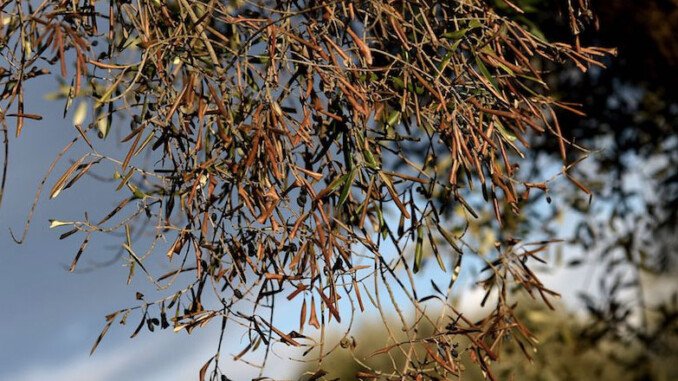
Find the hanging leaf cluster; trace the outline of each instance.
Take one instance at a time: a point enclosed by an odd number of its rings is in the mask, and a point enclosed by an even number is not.
[[[434,297],[446,305],[464,253],[474,251],[448,221],[458,205],[467,221],[478,217],[485,205],[490,207],[497,227],[502,227],[534,192],[548,192],[548,186],[519,171],[532,135],[556,141],[563,159],[563,173],[584,190],[588,190],[568,174],[567,151],[575,146],[561,134],[554,108],[579,113],[576,106],[550,96],[540,61],[569,62],[582,70],[599,63],[611,50],[549,41],[482,0],[428,1],[205,1],[173,0],[47,1],[6,1],[1,7],[0,111],[5,135],[11,128],[19,137],[27,121],[41,118],[24,96],[27,81],[48,74],[59,77],[62,84],[55,97],[65,100],[65,113],[73,108],[74,140],[60,153],[52,167],[77,144],[89,149],[54,180],[48,197],[76,191],[77,183],[95,172],[114,178],[116,191],[125,196],[104,217],[72,221],[52,220],[52,228],[66,229],[61,238],[81,236],[82,244],[70,268],[75,270],[91,239],[99,234],[120,234],[132,281],[136,269],[162,290],[178,289],[156,302],[137,295],[144,304],[109,315],[98,344],[110,325],[138,311],[142,318],[133,336],[144,326],[189,331],[214,319],[233,321],[250,329],[251,344],[236,358],[276,342],[328,351],[304,332],[352,319],[352,312],[381,307],[377,288],[394,289],[404,294],[417,311],[423,311],[414,281],[431,256],[447,276],[449,287]],[[450,319],[428,340],[400,376],[418,379],[419,367],[434,367],[442,374],[460,374],[450,339],[465,335],[469,352],[483,370],[496,358],[494,348],[511,330],[529,340],[531,334],[518,323],[504,324],[512,309],[503,296],[486,322],[474,323],[452,308]],[[542,250],[509,241],[498,242],[486,265],[484,285],[503,294],[516,285],[545,299],[549,293],[525,264]],[[299,304],[299,329],[285,332],[272,321],[274,300]],[[123,152],[118,158],[99,149],[115,138]],[[174,269],[165,275],[154,273],[159,254]],[[150,230],[154,238],[148,249],[140,252],[138,237]],[[220,371],[217,356],[212,364],[215,378]],[[570,7],[575,26],[581,21]],[[213,290],[217,298],[202,296]],[[505,0],[516,13],[521,9]]]

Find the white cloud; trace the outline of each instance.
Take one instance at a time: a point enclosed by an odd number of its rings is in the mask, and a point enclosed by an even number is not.
[[[91,357],[85,352],[71,357],[65,362],[46,365],[35,363],[6,376],[6,380],[25,381],[48,380],[53,381],[111,381],[130,380],[153,381],[194,380],[198,378],[198,372],[202,365],[215,353],[218,334],[214,328],[206,327],[205,331],[190,336],[183,333],[174,334],[168,331],[155,334],[149,334],[132,340],[120,339],[114,343],[103,341],[100,349]],[[239,380],[250,379],[257,376],[258,370],[241,362],[232,362],[229,354],[237,352],[241,342],[236,340],[225,343],[227,347],[222,349],[221,368],[230,379]],[[271,356],[266,374],[272,374],[280,378],[288,378],[296,374],[296,366],[289,366],[286,360]],[[283,351],[282,356],[288,354]]]

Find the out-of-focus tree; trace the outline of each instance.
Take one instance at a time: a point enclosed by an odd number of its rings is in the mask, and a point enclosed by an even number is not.
[[[661,339],[662,351],[647,353],[645,348],[636,344],[626,344],[615,340],[603,339],[595,346],[591,346],[587,334],[588,324],[584,316],[571,314],[560,304],[555,312],[533,301],[521,299],[518,303],[515,314],[535,336],[534,348],[519,341],[507,340],[499,347],[495,348],[499,360],[491,366],[494,377],[499,380],[554,381],[560,380],[603,381],[629,381],[642,380],[655,381],[672,380],[678,378],[678,366],[675,362],[675,355],[678,351],[678,338],[674,335],[667,335]],[[384,329],[380,322],[373,321],[366,323],[354,332],[354,336],[344,341],[343,347],[324,360],[322,377],[328,380],[355,380],[356,375],[378,373],[385,379],[396,374],[395,370],[406,361],[404,354],[396,353],[390,358],[377,356],[383,349]],[[472,351],[464,350],[466,343],[462,339],[454,348],[454,353],[460,360],[460,367],[465,368],[464,379],[471,381],[486,379],[475,363],[477,359]],[[320,375],[313,367],[307,370],[300,370],[300,380],[308,380]],[[433,369],[423,369],[424,379],[445,379]],[[433,329],[424,322],[419,328],[422,341],[429,337]],[[402,341],[407,342],[407,336],[401,335]],[[678,324],[666,329],[677,329]],[[477,313],[467,315],[472,319]],[[642,357],[643,362],[636,361]]]
[[[675,322],[678,317],[676,302],[678,287],[678,156],[678,59],[678,2],[669,0],[633,1],[599,0],[592,2],[592,16],[601,29],[596,31],[570,18],[565,9],[553,23],[553,8],[558,2],[543,0],[525,0],[518,2],[527,12],[522,15],[548,39],[563,38],[575,25],[582,42],[618,47],[618,56],[606,62],[606,70],[591,70],[585,73],[548,64],[552,69],[548,84],[559,99],[580,102],[585,116],[576,116],[556,110],[563,134],[570,141],[591,149],[592,153],[570,152],[580,156],[568,156],[571,161],[586,156],[585,162],[574,170],[578,178],[596,193],[593,204],[581,193],[558,192],[552,214],[544,213],[537,220],[546,222],[556,213],[565,213],[576,225],[568,242],[581,248],[584,258],[569,258],[571,265],[594,264],[600,277],[588,281],[597,286],[593,292],[582,296],[590,315],[591,323],[587,333],[593,344],[599,340],[616,340],[630,346],[640,346],[645,350],[635,352],[638,364],[643,364],[645,357],[666,350],[660,343],[667,336],[676,335]],[[556,145],[544,139],[535,139],[532,152],[534,171],[541,172],[540,165],[561,159],[553,154]]]
[[[675,73],[678,68],[678,4],[674,1],[655,0],[643,2],[599,0],[595,2],[594,11],[601,26],[600,32],[589,33],[588,29],[581,28],[582,39],[598,43],[618,47],[618,57],[608,62],[605,70],[593,70],[583,74],[572,71],[554,70],[549,82],[554,92],[562,99],[578,99],[586,116],[581,118],[574,118],[566,113],[559,114],[563,133],[569,139],[597,151],[590,157],[588,165],[580,166],[581,173],[596,190],[596,195],[607,210],[603,214],[608,226],[596,226],[596,220],[578,232],[578,241],[587,248],[607,244],[607,252],[622,253],[639,268],[655,272],[676,271],[676,240],[678,196],[678,81]],[[563,24],[546,23],[551,1],[532,1],[534,8],[534,21],[548,37],[562,36],[566,28]],[[543,139],[534,152],[551,152],[552,144]],[[582,204],[572,201],[573,205],[582,212]]]

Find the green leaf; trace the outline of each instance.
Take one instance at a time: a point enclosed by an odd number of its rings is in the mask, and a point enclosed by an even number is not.
[[[463,28],[455,31],[449,32],[443,34],[443,37],[450,39],[457,40],[462,39],[471,28]]]
[[[435,241],[431,232],[431,230],[427,224],[427,232],[429,241],[434,255],[440,268],[443,272],[446,272],[446,267],[438,249]]]
[[[483,22],[482,22],[478,19],[472,19],[469,23],[469,28],[473,29],[482,27],[483,26]]]
[[[423,228],[421,224],[417,229],[416,235],[415,256],[414,260],[413,273],[417,273],[421,267],[421,263],[423,258]]]
[[[378,170],[379,166],[374,156],[371,151],[367,149],[363,149],[363,155],[369,167],[372,169]]]
[[[457,238],[453,236],[453,235],[438,224],[436,226],[439,232],[443,237],[454,249],[456,251],[461,255],[462,251],[456,243]]]
[[[504,139],[505,138],[508,142],[513,142],[517,139],[515,135],[507,130],[506,129],[499,121],[495,119],[495,124],[498,130]]]
[[[500,91],[498,84],[496,80],[491,74],[487,68],[478,55],[475,56],[475,61],[479,70],[484,77],[488,80],[497,91]]]
[[[96,107],[100,107],[106,103],[110,100],[111,96],[118,86],[118,82],[117,81],[110,86],[109,86],[106,90],[96,102]]]
[[[393,85],[396,89],[401,90],[405,88],[404,81],[399,78],[396,77],[390,78]]]
[[[389,114],[389,115],[386,121],[386,123],[387,125],[392,127],[396,125],[400,119],[400,115],[401,115],[400,111],[394,110]]]
[[[338,203],[339,206],[342,206],[345,202],[350,194],[350,191],[354,181],[358,169],[354,167],[347,175],[344,180],[343,187]]]

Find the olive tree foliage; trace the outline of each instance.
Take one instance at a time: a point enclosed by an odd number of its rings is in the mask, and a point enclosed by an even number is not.
[[[527,362],[519,341],[509,341],[496,351],[502,360],[491,365],[493,373],[497,379],[504,380],[518,379],[539,381],[548,380],[614,381],[649,380],[669,380],[678,378],[678,367],[674,360],[678,342],[675,336],[668,335],[661,351],[648,351],[642,344],[619,341],[609,337],[602,340],[598,346],[590,346],[588,334],[590,317],[569,313],[564,305],[557,305],[557,311],[551,311],[544,305],[526,298],[518,298],[515,313],[529,330],[539,338],[540,344],[536,351],[529,351]],[[383,344],[379,338],[384,333],[380,322],[372,321],[356,330],[357,345],[333,352],[325,359],[323,370],[327,379],[353,380],[356,373],[369,369],[377,369],[387,372],[393,368],[393,363],[383,356],[377,356]],[[468,356],[464,356],[464,346],[460,343],[453,351],[460,359],[460,363],[466,370],[463,377],[467,380],[478,381],[486,379]],[[418,334],[422,338],[432,333],[432,327],[425,323],[420,326]],[[307,372],[300,371],[300,380],[308,379],[318,371],[309,365]],[[425,376],[443,378],[432,369]],[[403,354],[396,353],[396,364],[405,360]],[[399,334],[401,340],[405,340],[404,334]],[[466,316],[474,317],[477,312]]]
[[[560,191],[552,204],[564,208],[573,227],[568,242],[578,246],[583,255],[568,261],[573,266],[595,263],[600,271],[589,279],[590,292],[582,297],[588,311],[586,335],[590,346],[604,346],[610,343],[643,349],[633,351],[634,361],[626,360],[628,367],[643,368],[656,355],[675,354],[675,346],[668,345],[678,332],[678,285],[676,281],[678,213],[678,78],[674,74],[678,68],[678,3],[667,1],[626,2],[613,0],[598,0],[592,5],[601,30],[582,29],[582,41],[598,45],[619,47],[619,56],[605,60],[606,69],[579,73],[553,65],[547,82],[554,95],[563,94],[581,101],[585,117],[556,110],[565,136],[581,145],[599,149],[586,163],[574,169],[578,179],[587,184],[596,195],[594,203],[589,207],[585,194]],[[550,39],[566,38],[570,34],[566,17],[553,22],[552,10],[557,0],[520,0],[519,4],[527,11],[519,17],[528,17]],[[532,145],[533,163],[539,163],[548,158],[553,161],[557,142],[542,139]]]
[[[485,254],[466,232],[476,219],[491,215],[486,224],[499,231],[521,216],[521,207],[536,195],[547,193],[555,178],[567,179],[588,194],[589,190],[568,172],[577,163],[568,161],[567,150],[586,151],[563,136],[554,110],[581,114],[576,105],[552,98],[544,81],[544,62],[569,63],[584,71],[613,51],[581,45],[577,34],[594,19],[585,0],[562,2],[573,35],[565,42],[548,41],[522,19],[506,16],[523,11],[509,1],[249,1],[48,0],[42,1],[4,1],[0,7],[1,117],[7,154],[9,132],[20,135],[26,119],[40,119],[24,95],[26,83],[46,74],[61,78],[66,111],[74,105],[74,139],[63,149],[50,168],[76,144],[89,149],[62,173],[48,173],[50,199],[97,172],[116,179],[116,188],[130,191],[109,211],[89,211],[80,222],[52,220],[52,228],[66,229],[61,237],[83,241],[70,267],[73,271],[92,239],[107,234],[121,237],[131,277],[142,272],[165,296],[142,303],[110,314],[93,351],[114,322],[139,321],[133,336],[146,326],[190,331],[215,319],[222,323],[222,340],[228,323],[247,328],[250,343],[235,359],[244,359],[257,349],[262,371],[273,344],[317,349],[316,363],[337,346],[324,341],[326,327],[341,323],[347,332],[358,313],[372,307],[384,315],[396,310],[408,339],[400,342],[393,334],[382,356],[397,350],[409,359],[390,374],[364,373],[365,377],[416,378],[429,367],[445,377],[460,377],[459,361],[451,352],[461,337],[475,364],[490,378],[497,347],[510,335],[528,347],[535,341],[514,313],[509,294],[519,289],[546,303],[555,292],[546,289],[528,265],[537,260],[549,242],[528,243],[503,233]],[[486,263],[481,282],[494,306],[485,319],[470,321],[449,302],[464,256],[478,256]],[[552,141],[563,161],[560,176],[539,179],[519,169],[536,134]],[[439,266],[446,279],[431,297],[418,295],[416,285],[423,266]],[[300,326],[293,330],[277,328],[273,307],[296,302]],[[201,376],[226,379],[218,352],[200,371]],[[113,130],[120,138],[121,157],[104,154],[99,148]],[[175,270],[157,275],[150,263],[163,257]],[[434,301],[446,308],[440,317],[427,316],[425,304]],[[154,238],[148,249],[141,249],[134,237],[148,231]],[[435,327],[429,337],[417,337],[417,326],[422,320]],[[142,155],[154,159],[137,165]]]

